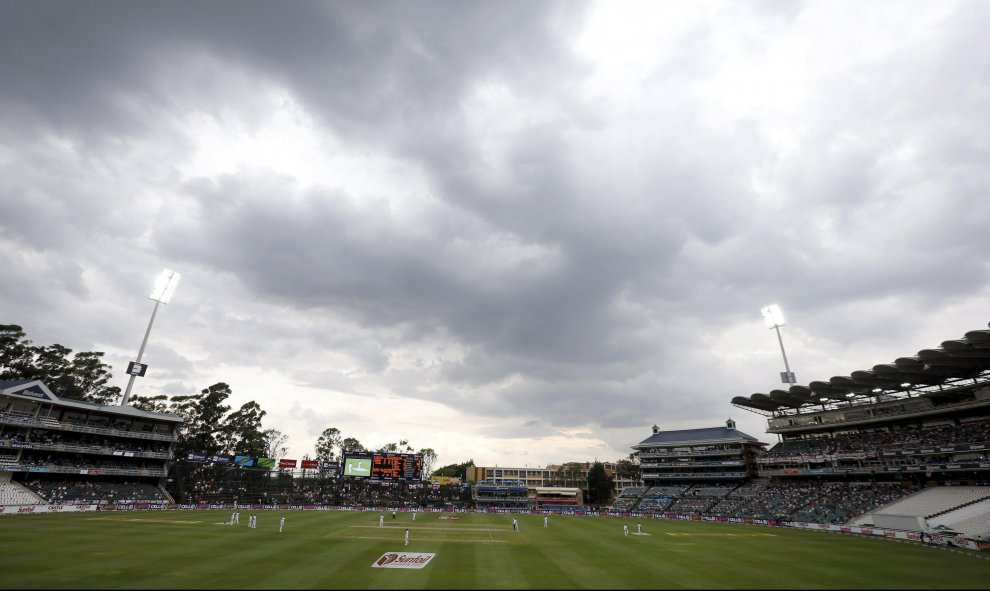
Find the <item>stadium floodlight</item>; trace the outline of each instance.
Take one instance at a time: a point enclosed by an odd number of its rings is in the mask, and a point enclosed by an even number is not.
[[[147,366],[140,363],[160,304],[166,304],[170,301],[181,278],[181,274],[165,268],[157,278],[153,289],[148,298],[156,302],[135,362],[131,362],[128,367],[129,378],[127,386],[121,402],[121,406],[127,405],[129,400],[131,391],[136,377],[145,375]]]
[[[155,284],[151,293],[148,297],[152,300],[164,304],[168,304],[175,291],[181,277],[178,273],[168,269],[164,269],[156,279]]]
[[[790,385],[794,385],[796,381],[795,375],[790,370],[779,328],[785,325],[784,316],[778,305],[773,304],[760,309],[768,328],[775,330],[781,350],[785,366],[785,372],[781,372],[781,381]]]

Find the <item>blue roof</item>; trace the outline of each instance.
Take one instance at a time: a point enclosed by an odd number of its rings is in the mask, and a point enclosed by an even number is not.
[[[725,427],[692,429],[672,431],[662,431],[654,434],[633,447],[656,445],[682,444],[708,442],[729,443],[760,443],[757,439],[738,430]]]

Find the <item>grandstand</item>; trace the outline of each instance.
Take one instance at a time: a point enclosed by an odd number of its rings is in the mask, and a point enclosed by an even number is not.
[[[536,506],[535,494],[531,497],[529,488],[523,481],[500,481],[487,480],[478,482],[473,488],[472,499],[475,507],[483,509],[530,509]]]
[[[732,398],[733,405],[768,417],[768,433],[777,434],[782,440],[756,460],[759,479],[775,483],[759,501],[737,507],[740,514],[773,514],[807,522],[865,524],[924,532],[938,527],[977,537],[990,534],[990,407],[990,330],[968,331],[963,338],[944,341],[941,346],[841,376],[783,389]],[[779,486],[790,485],[787,493]]]
[[[757,472],[756,459],[763,454],[764,443],[751,436],[736,430],[735,422],[729,419],[724,427],[669,431],[662,431],[654,424],[652,436],[633,446],[640,461],[641,477],[645,484],[656,485],[705,481],[735,482],[731,488],[752,478]]]
[[[269,508],[329,507],[504,511],[606,511],[612,514],[707,520],[739,520],[782,525],[858,526],[959,535],[976,540],[990,540],[990,331],[980,330],[909,358],[822,382],[733,399],[733,405],[767,416],[768,431],[781,439],[772,447],[738,431],[730,419],[724,427],[663,431],[654,425],[652,435],[633,447],[640,464],[641,480],[619,480],[618,493],[606,509],[583,507],[583,492],[592,463],[573,463],[537,468],[468,467],[464,484],[346,478],[331,470],[281,470],[230,465],[234,457],[191,454],[187,460],[173,461],[181,417],[61,399],[38,381],[0,382],[0,505],[141,503],[156,506],[211,507],[236,505]],[[615,476],[616,464],[605,464],[608,474]]]
[[[533,490],[534,494],[534,501],[538,509],[557,509],[578,507],[583,505],[583,498],[582,489],[575,487],[537,487]]]
[[[86,402],[61,399],[39,381],[25,380],[0,381],[0,482],[4,483],[2,502],[9,505],[18,499],[31,503],[88,504],[117,502],[138,503],[142,502],[157,503],[172,501],[163,487],[171,462],[181,418],[174,415],[147,412],[127,406],[102,405]]]

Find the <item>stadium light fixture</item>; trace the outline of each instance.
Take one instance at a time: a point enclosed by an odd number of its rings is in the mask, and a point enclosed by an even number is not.
[[[784,316],[778,305],[773,304],[760,309],[768,328],[775,330],[781,350],[785,366],[785,372],[781,372],[781,381],[790,385],[796,384],[796,379],[794,375],[790,370],[779,328],[785,325]]]
[[[181,274],[165,268],[157,278],[153,289],[148,298],[156,302],[135,362],[130,363],[127,371],[130,375],[126,389],[120,404],[121,406],[128,405],[131,391],[136,377],[145,375],[147,367],[141,363],[148,339],[160,304],[166,304],[170,301],[181,278]]]

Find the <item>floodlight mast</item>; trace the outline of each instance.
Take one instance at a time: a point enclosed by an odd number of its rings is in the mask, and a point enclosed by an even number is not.
[[[181,274],[165,268],[158,276],[154,287],[148,298],[156,302],[134,365],[140,365],[155,318],[160,304],[168,304],[181,278]],[[134,382],[138,374],[143,375],[143,371],[139,372],[131,372],[126,389],[120,404],[122,406],[127,405]]]
[[[778,305],[774,304],[764,307],[761,311],[768,328],[775,329],[785,366],[785,375],[781,381],[793,386],[796,382],[794,375],[791,373],[779,328],[786,325],[783,314]]]

